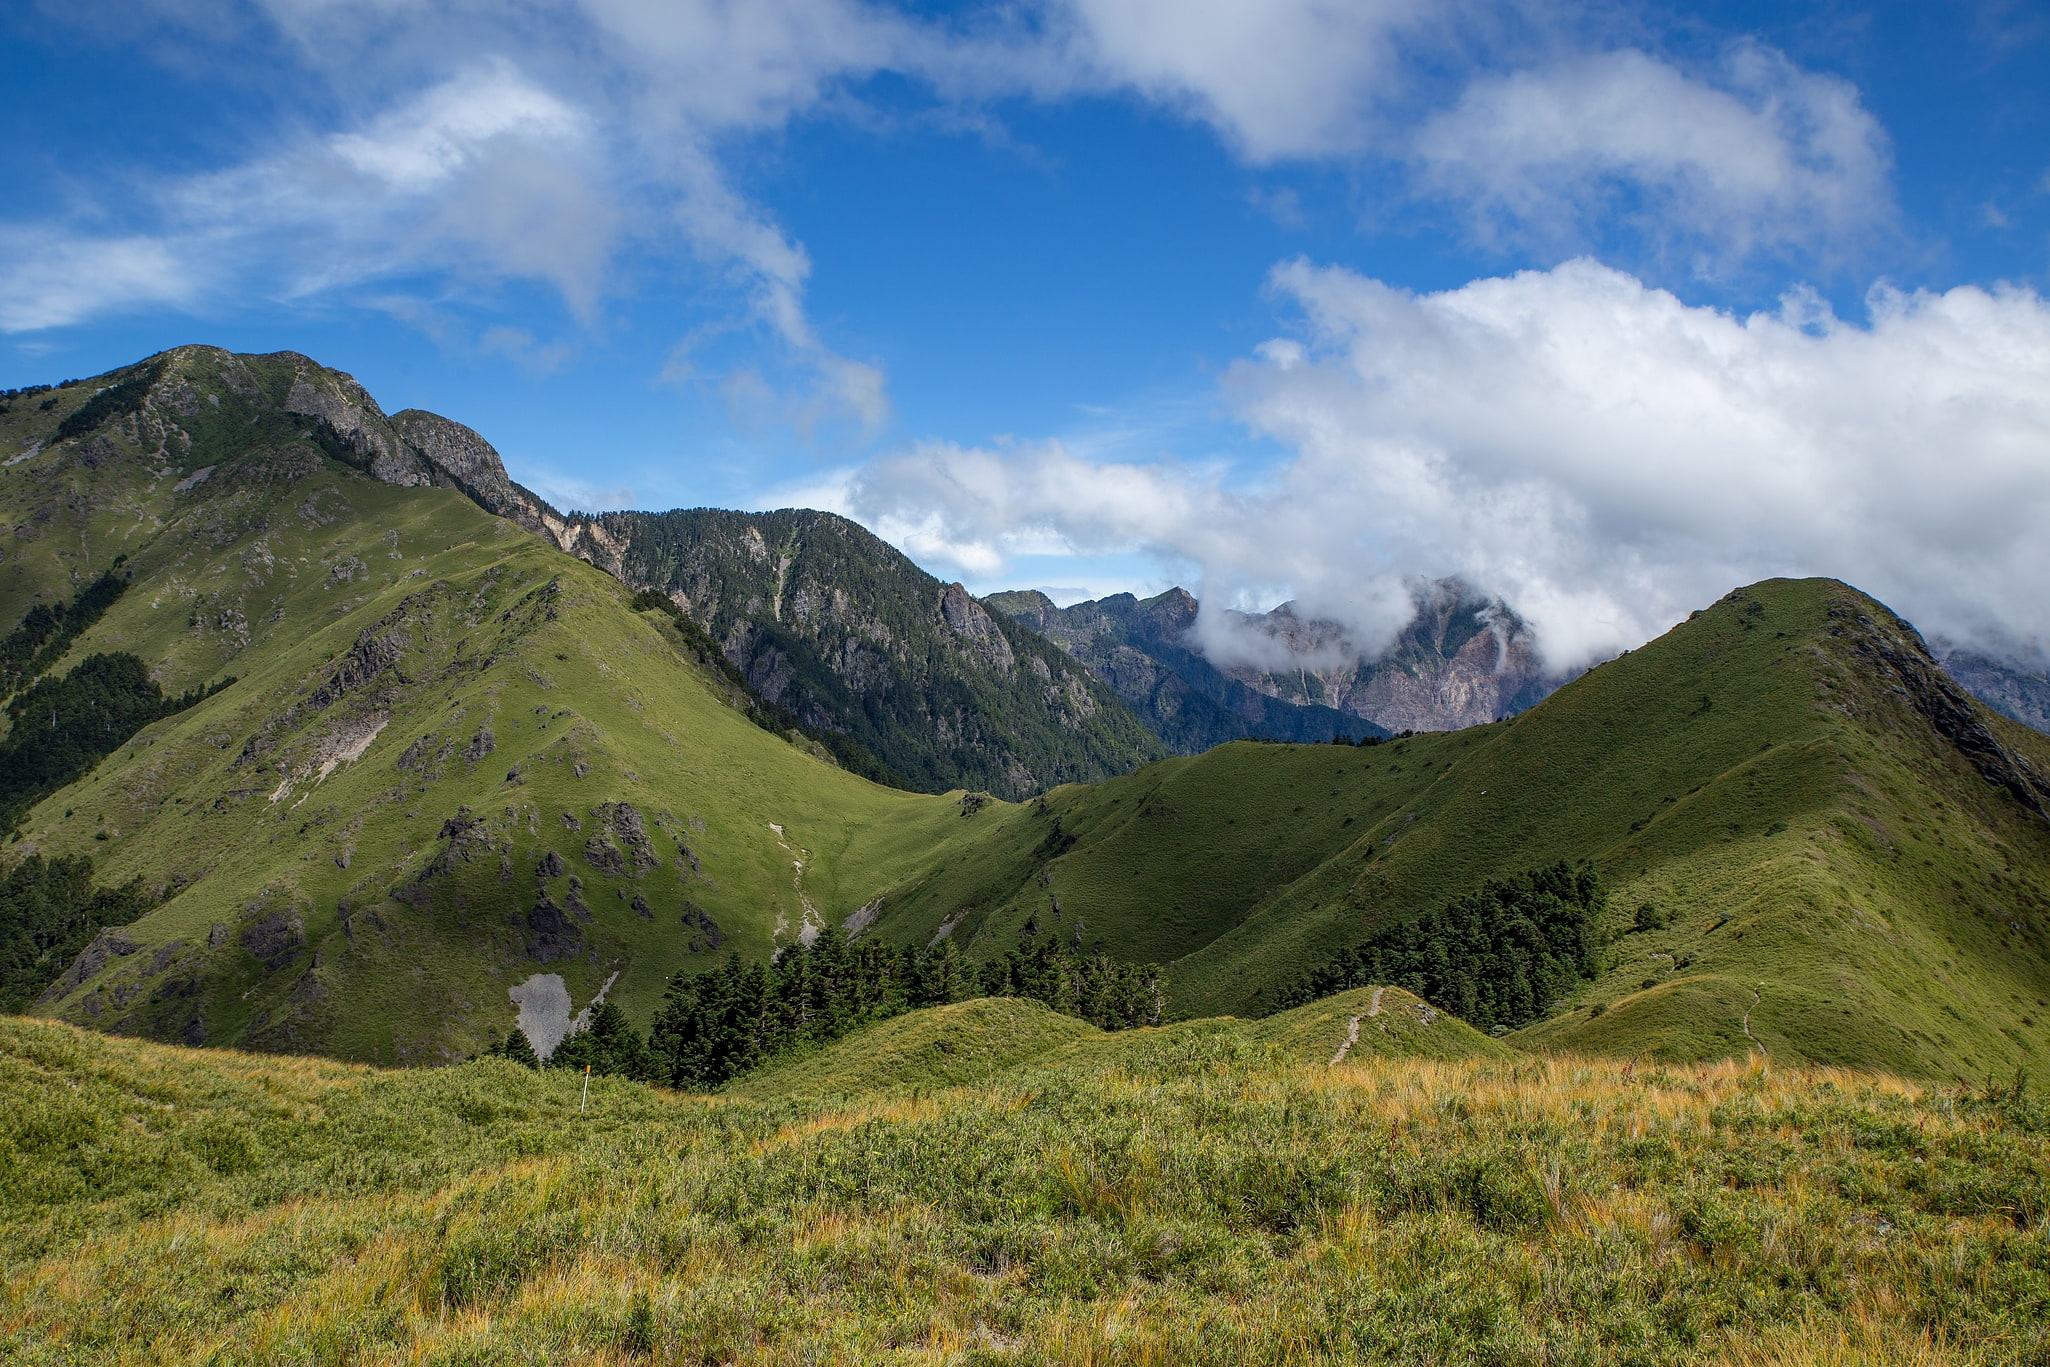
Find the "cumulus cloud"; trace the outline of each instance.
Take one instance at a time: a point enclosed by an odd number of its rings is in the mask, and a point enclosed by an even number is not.
[[[1300,334],[1270,342],[1231,369],[1225,385],[1245,422],[1289,448],[1288,460],[1249,486],[1222,468],[1084,462],[1056,444],[987,450],[924,446],[877,463],[852,486],[851,506],[876,520],[920,528],[928,543],[1001,563],[1014,528],[1059,538],[1077,552],[1141,548],[1201,565],[1204,595],[1222,605],[1295,596],[1305,614],[1338,620],[1369,654],[1406,618],[1413,575],[1452,576],[1503,598],[1533,626],[1550,665],[1565,670],[1639,644],[1735,586],[1773,575],[1832,575],[1860,585],[1935,632],[2008,655],[2041,655],[2050,639],[2050,459],[2050,304],[2028,290],[1960,288],[1941,294],[1874,289],[1864,321],[1843,321],[1811,294],[1791,294],[1776,311],[1743,316],[1697,306],[1593,261],[1580,261],[1419,296],[1338,268],[1290,262],[1274,272],[1273,287],[1302,310]]]
[[[1759,250],[1854,242],[1888,218],[1890,205],[1888,140],[1849,82],[1802,70],[1769,48],[1745,43],[1732,50],[1714,82],[1694,77],[1644,52],[1625,50],[1574,58],[1549,68],[1484,77],[1471,83],[1454,106],[1433,118],[1418,132],[1413,151],[1428,189],[1470,205],[1487,231],[1553,242],[1586,237],[1604,220],[1628,219],[1655,237],[1668,237],[1724,263]]]

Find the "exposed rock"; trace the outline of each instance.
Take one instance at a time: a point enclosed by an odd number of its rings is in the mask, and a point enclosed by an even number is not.
[[[582,930],[553,900],[544,894],[536,902],[525,917],[525,945],[527,957],[537,962],[546,963],[574,957],[581,952],[584,942]]]
[[[687,952],[695,954],[715,951],[725,943],[725,936],[721,929],[704,909],[694,902],[686,901],[681,917],[681,924],[693,933],[686,945]]]
[[[135,954],[142,946],[117,928],[103,928],[66,970],[38,999],[38,1004],[53,1001],[69,993],[102,970],[113,957]]]
[[[660,865],[661,861],[649,840],[643,819],[630,803],[600,803],[592,809],[600,827],[586,841],[584,856],[592,866],[614,876],[639,878]]]
[[[1898,617],[1883,625],[1869,617],[1832,607],[1829,617],[1854,624],[1857,652],[1879,662],[1899,680],[1913,704],[1940,736],[1956,748],[1987,781],[2006,789],[2020,804],[2050,822],[2050,779],[2036,770],[2025,757],[2007,748],[1974,712],[1969,696],[1944,672],[1914,627]]]
[[[557,852],[551,849],[546,852],[537,863],[537,879],[544,882],[548,880],[560,877],[567,871],[565,863]]]
[[[984,607],[969,595],[961,582],[945,585],[940,595],[939,608],[942,619],[985,663],[1002,674],[1009,675],[1015,666],[1014,652],[995,621]]]
[[[243,930],[240,941],[267,973],[275,972],[294,960],[305,948],[304,923],[301,918],[280,909],[271,909],[262,913]]]

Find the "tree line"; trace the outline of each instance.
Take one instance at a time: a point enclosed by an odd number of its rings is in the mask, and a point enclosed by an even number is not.
[[[828,928],[807,945],[790,946],[767,963],[745,961],[735,954],[718,968],[675,976],[646,1038],[636,1034],[619,1008],[608,1002],[593,1009],[586,1027],[563,1038],[544,1065],[625,1076],[685,1089],[710,1090],[792,1053],[825,1044],[863,1026],[915,1009],[985,996],[1026,997],[1109,1030],[1160,1023],[1164,1005],[1157,966],[1130,964],[1065,948],[1053,937],[1030,937],[1004,955],[978,967],[965,960],[950,938],[929,949],[901,949],[875,942],[856,943]],[[493,1053],[543,1067],[524,1035],[516,1028]]]
[[[117,556],[111,568],[95,580],[79,589],[68,604],[56,606],[41,603],[31,607],[22,620],[0,640],[0,698],[11,696],[54,664],[80,634],[97,622],[128,587],[129,580],[121,571],[127,556]]]
[[[1560,863],[1491,882],[1414,920],[1383,928],[1301,978],[1281,999],[1286,1008],[1363,985],[1400,986],[1477,1027],[1515,1029],[1543,1018],[1551,1004],[1601,969],[1603,942],[1598,921],[1606,897],[1593,868]]]

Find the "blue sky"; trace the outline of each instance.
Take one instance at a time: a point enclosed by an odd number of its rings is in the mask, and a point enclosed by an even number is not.
[[[0,160],[0,386],[94,373],[179,342],[301,351],[358,376],[389,410],[420,405],[469,423],[498,445],[515,477],[578,507],[815,504],[862,517],[934,571],[982,590],[1033,583],[1075,595],[1186,582],[1209,601],[1261,608],[1288,596],[1345,623],[1368,651],[1400,622],[1414,578],[1457,574],[1513,603],[1563,666],[1634,644],[1737,583],[1774,573],[1832,573],[1869,587],[1947,636],[2028,658],[2050,637],[2050,323],[2041,297],[2050,263],[2050,12],[2040,3],[1556,6],[1537,0],[1064,0],[965,6],[799,1],[70,2],[12,5],[0,19],[9,129]]]

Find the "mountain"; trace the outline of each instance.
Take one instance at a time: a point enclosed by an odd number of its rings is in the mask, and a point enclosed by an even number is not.
[[[761,697],[790,710],[818,733],[846,737],[857,770],[873,755],[876,776],[922,792],[968,787],[1016,800],[1062,783],[1097,781],[1169,753],[1111,690],[1037,633],[987,609],[958,584],[943,584],[861,526],[831,513],[791,510],[756,514],[697,508],[661,513],[623,512],[571,517],[554,533],[559,544],[635,587],[659,590],[708,631]]]
[[[1937,654],[1946,671],[1967,691],[1997,713],[2040,732],[2050,733],[2050,673],[2005,662],[1975,651],[1954,646],[1937,645]]]
[[[996,762],[942,731],[941,685],[986,728],[1043,664],[1044,720],[1094,694],[1055,647],[959,591],[901,573],[839,521],[794,514],[565,519],[511,484],[475,435],[422,413],[385,417],[355,383],[300,356],[243,357],[189,347],[83,384],[14,398],[0,416],[0,515],[14,531],[0,566],[0,610],[36,630],[7,638],[12,755],[39,753],[43,726],[84,744],[125,711],[89,770],[31,796],[5,862],[23,897],[70,896],[86,858],[106,919],[38,921],[90,937],[34,1009],[108,1031],[387,1062],[452,1062],[502,1039],[516,1020],[545,1046],[602,995],[646,1023],[672,974],[772,952],[827,925],[908,947],[949,935],[972,962],[1009,954],[1027,931],[1166,969],[1173,1012],[1262,1016],[1365,968],[1463,1010],[1523,1045],[1698,1059],[1745,1054],[1975,1079],[2049,1059],[2050,739],[1990,713],[1949,680],[1910,625],[1834,581],[1771,581],[1738,592],[1505,721],[1359,746],[1239,742],[1014,803],[980,794],[920,795],[868,782],[749,687],[741,672],[783,651],[785,705],[831,694],[834,639],[907,642],[902,676],[865,662],[884,699],[923,689],[931,752]],[[949,673],[961,650],[983,652],[990,693]],[[1006,745],[1027,767],[1084,754]]]
[[[1053,641],[1107,685],[1177,754],[1197,754],[1225,741],[1243,738],[1312,742],[1385,733],[1382,728],[1332,708],[1279,700],[1217,670],[1188,640],[1199,607],[1193,597],[1179,588],[1143,601],[1125,593],[1060,609],[1044,594],[1033,590],[995,593],[982,601]]]
[[[1536,704],[1562,681],[1546,674],[1522,621],[1500,601],[1476,595],[1454,580],[1421,585],[1414,617],[1383,657],[1369,661],[1350,645],[1338,623],[1299,617],[1291,603],[1261,614],[1227,613],[1239,632],[1267,638],[1298,663],[1282,670],[1211,660],[1190,636],[1200,605],[1182,588],[1143,601],[1122,594],[1061,608],[1033,589],[993,594],[985,601],[1054,640],[1118,693],[1178,753],[1193,754],[1230,738],[1309,741],[1455,729],[1497,720]]]
[[[17,453],[0,471],[0,515],[15,531],[0,569],[0,613],[65,601],[119,557],[126,587],[48,670],[58,678],[95,653],[134,656],[169,693],[235,681],[139,731],[84,776],[27,812],[11,857],[91,858],[101,886],[138,885],[156,905],[132,924],[101,930],[36,1008],[120,1032],[403,1063],[457,1059],[505,1036],[518,1000],[543,1034],[604,993],[644,1017],[676,968],[754,955],[852,915],[882,887],[913,874],[964,820],[960,803],[882,788],[836,766],[802,733],[773,734],[697,633],[540,536],[479,506],[475,493],[520,496],[493,462],[462,463],[413,438],[454,428],[418,414],[387,419],[353,381],[295,354],[255,357],[188,347],[0,415],[0,441]]]
[[[1477,594],[1453,579],[1420,584],[1413,618],[1379,660],[1368,660],[1351,647],[1337,623],[1299,617],[1290,603],[1263,614],[1231,613],[1240,630],[1272,638],[1299,662],[1291,669],[1272,671],[1246,665],[1227,666],[1224,672],[1266,695],[1292,702],[1325,705],[1372,722],[1384,732],[1452,730],[1499,720],[1536,704],[1563,681],[1545,673],[1527,628],[1503,602]]]
[[[1022,818],[981,829],[928,878],[886,906],[875,931],[907,943],[952,934],[976,957],[1045,928],[1118,957],[1167,963],[1170,998],[1185,1013],[1261,1014],[1347,951],[1513,872],[1586,860],[1608,888],[1599,971],[1538,1006],[1544,1019],[1509,1037],[1543,1046],[1703,1059],[1767,1048],[1776,1059],[1838,1063],[1964,1078],[2050,1061],[2050,740],[1987,712],[1944,676],[1912,628],[1866,596],[1833,581],[1773,581],[1736,592],[1645,647],[1598,667],[1511,720],[1364,747],[1232,744],[1094,786],[1051,791]]]

